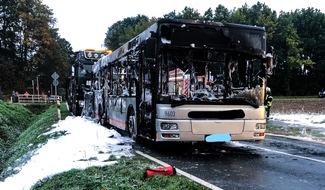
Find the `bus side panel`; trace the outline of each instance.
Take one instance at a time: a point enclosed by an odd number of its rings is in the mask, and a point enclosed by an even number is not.
[[[134,97],[129,97],[115,96],[111,96],[109,100],[108,112],[109,120],[109,124],[119,129],[127,131],[126,126],[127,113],[127,109],[130,105],[134,105],[132,106],[135,107],[136,98]],[[134,110],[135,112],[137,111],[135,110]]]

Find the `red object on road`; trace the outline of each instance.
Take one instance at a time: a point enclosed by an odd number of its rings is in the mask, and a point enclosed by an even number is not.
[[[146,169],[144,176],[145,177],[149,177],[160,174],[163,175],[175,175],[176,173],[176,168],[172,166],[167,166],[163,167],[159,167],[151,169],[150,168]]]

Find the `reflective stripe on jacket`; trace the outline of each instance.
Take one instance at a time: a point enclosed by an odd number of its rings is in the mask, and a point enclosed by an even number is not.
[[[270,107],[269,106],[271,107],[272,106],[272,102],[273,98],[272,95],[267,94],[266,97],[266,106]]]

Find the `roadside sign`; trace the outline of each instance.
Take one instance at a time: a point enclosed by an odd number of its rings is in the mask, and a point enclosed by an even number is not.
[[[55,80],[57,80],[59,77],[59,75],[55,72],[50,76]],[[53,85],[54,85],[54,84],[53,83]]]
[[[58,86],[59,82],[58,80],[53,80],[52,84],[54,85],[52,86],[56,86],[54,87]]]

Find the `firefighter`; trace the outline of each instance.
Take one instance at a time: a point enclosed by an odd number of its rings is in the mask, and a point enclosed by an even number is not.
[[[270,111],[272,104],[273,97],[271,91],[271,90],[268,86],[266,89],[265,107],[266,109],[266,115],[267,117],[265,118],[269,119]]]

